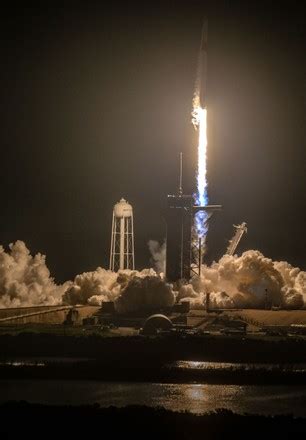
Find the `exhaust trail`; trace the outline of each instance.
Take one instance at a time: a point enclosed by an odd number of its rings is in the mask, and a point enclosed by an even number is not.
[[[207,67],[207,48],[208,26],[207,20],[205,20],[203,25],[197,72],[193,101],[192,120],[193,125],[198,134],[198,159],[196,180],[197,188],[195,196],[195,201],[196,205],[206,206],[208,202],[207,162],[207,118],[206,95]],[[207,231],[207,213],[204,211],[199,211],[195,216],[195,225],[194,223],[195,235],[194,240],[196,243],[200,237],[205,242]]]

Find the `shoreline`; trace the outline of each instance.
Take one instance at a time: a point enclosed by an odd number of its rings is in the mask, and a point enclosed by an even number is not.
[[[296,417],[292,415],[257,415],[245,414],[241,415],[222,408],[213,412],[196,415],[186,411],[182,412],[167,410],[162,407],[151,408],[146,406],[128,406],[120,408],[113,406],[102,408],[98,404],[77,406],[65,405],[46,405],[12,401],[0,405],[2,420],[0,427],[0,433],[7,435],[11,438],[20,438],[27,433],[33,438],[41,437],[47,427],[49,436],[55,437],[59,434],[71,437],[82,438],[92,432],[111,433],[112,438],[124,438],[128,437],[154,439],[165,436],[169,438],[184,439],[198,438],[204,434],[206,439],[227,438],[230,432],[234,432],[235,438],[261,438],[264,432],[264,438],[293,438],[297,436],[306,435],[306,418]]]

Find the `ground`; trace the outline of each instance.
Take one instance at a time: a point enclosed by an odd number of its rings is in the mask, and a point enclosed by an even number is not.
[[[19,333],[25,331],[29,331],[70,335],[98,334],[104,336],[136,336],[149,313],[142,316],[124,317],[112,319],[111,315],[105,315],[103,322],[108,324],[82,325],[83,319],[97,314],[101,316],[99,306],[77,306],[78,320],[74,326],[64,325],[70,306],[47,306],[7,309],[0,309],[0,334],[7,333]],[[180,322],[180,317],[184,317],[182,327],[189,327],[203,331],[218,332],[223,330],[232,324],[246,323],[247,332],[254,333],[259,332],[264,328],[271,326],[289,328],[295,325],[306,326],[306,310],[258,310],[252,309],[216,310],[208,313],[203,309],[199,310],[192,310],[187,314],[168,314],[174,322]]]

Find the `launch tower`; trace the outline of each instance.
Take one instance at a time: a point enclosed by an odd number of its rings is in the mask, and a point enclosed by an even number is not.
[[[192,195],[183,195],[182,182],[182,153],[180,153],[180,172],[179,189],[177,195],[167,195],[166,221],[167,225],[166,248],[166,279],[172,283],[181,279],[188,281],[191,277],[194,270],[192,263],[192,229],[194,222],[194,215],[199,211],[206,211],[209,218],[214,211],[222,209],[221,205],[194,206],[194,199]],[[201,260],[198,264],[199,271],[198,276],[200,271]]]

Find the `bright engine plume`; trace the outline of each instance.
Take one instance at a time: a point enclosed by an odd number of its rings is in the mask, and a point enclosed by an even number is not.
[[[198,131],[198,150],[197,181],[196,204],[201,206],[205,206],[208,204],[207,183],[207,110],[199,105],[193,109],[192,116],[192,121],[195,127]],[[206,219],[207,215],[205,211],[201,211],[196,214],[195,219],[196,224],[195,226],[198,237],[204,238],[207,232]]]
[[[197,190],[195,196],[195,201],[197,205],[204,206],[208,205],[208,197],[207,188],[208,184],[207,179],[207,109],[205,103],[207,63],[207,21],[204,21],[202,32],[201,46],[199,56],[198,68],[193,101],[192,120],[193,126],[198,132],[198,156],[197,175],[196,179],[197,183]],[[205,238],[207,231],[207,213],[204,211],[199,211],[195,217],[195,230],[198,238]]]

